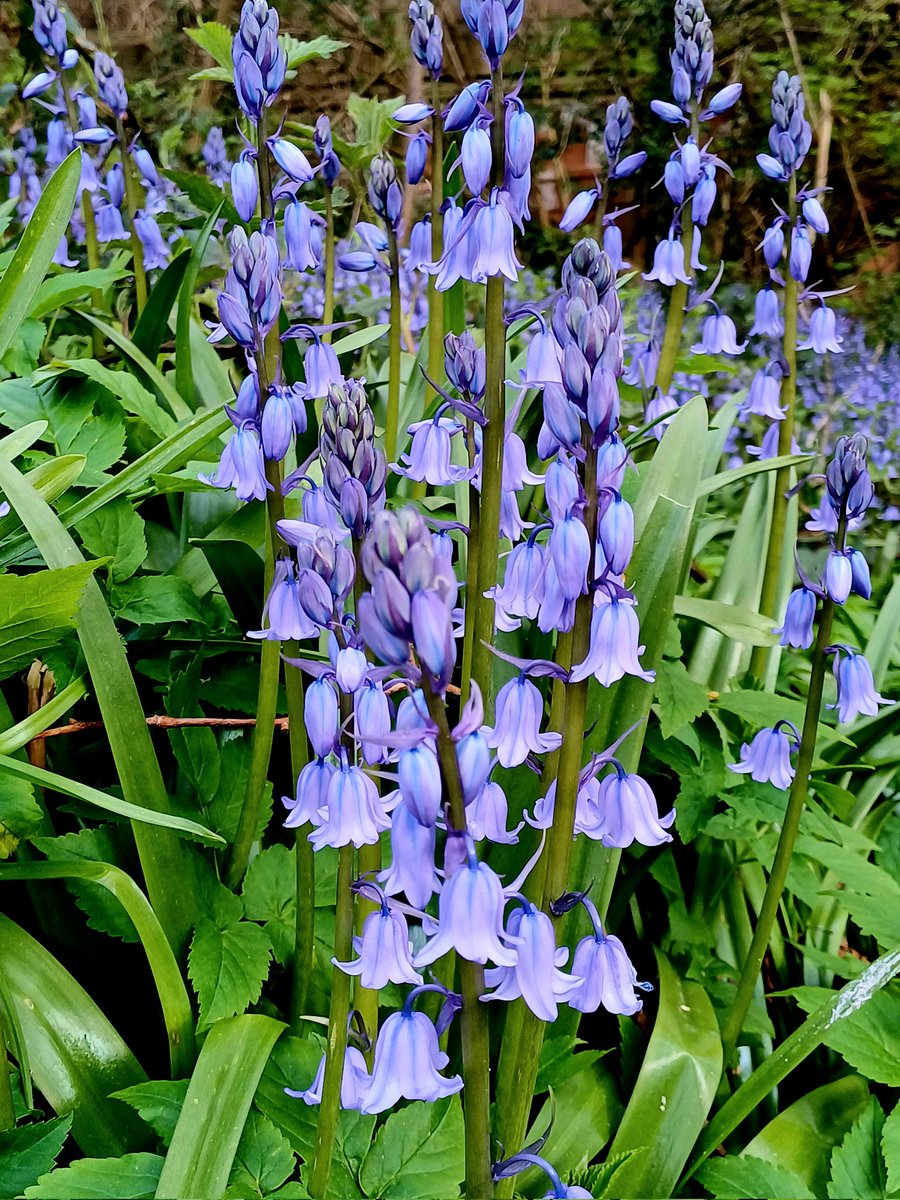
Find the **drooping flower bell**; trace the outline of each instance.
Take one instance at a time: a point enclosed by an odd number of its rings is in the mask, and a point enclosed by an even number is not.
[[[796,771],[791,761],[791,752],[799,747],[800,739],[796,729],[789,721],[777,721],[774,727],[760,730],[749,745],[744,743],[741,749],[741,761],[736,764],[729,764],[729,769],[737,773],[749,774],[755,782],[772,782],[780,790],[789,790]]]
[[[393,1108],[400,1099],[434,1101],[459,1092],[464,1085],[460,1074],[448,1077],[439,1073],[448,1065],[449,1057],[439,1047],[438,1034],[434,1024],[424,1013],[414,1011],[412,1004],[423,989],[417,987],[409,994],[402,1009],[388,1015],[377,1037],[371,1081],[361,1108],[365,1113],[378,1113]]]
[[[554,1022],[558,1015],[558,1003],[566,1001],[581,984],[581,979],[560,970],[568,958],[568,949],[557,947],[551,918],[522,897],[507,922],[507,937],[516,944],[517,960],[515,966],[489,969],[485,975],[486,986],[497,989],[481,1000],[514,1000],[520,997],[541,1021]]]

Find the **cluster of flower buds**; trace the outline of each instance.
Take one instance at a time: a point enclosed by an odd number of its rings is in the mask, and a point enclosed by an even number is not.
[[[94,70],[99,98],[116,118],[124,118],[128,108],[128,99],[123,72],[108,54],[98,50],[94,60]]]
[[[812,136],[811,126],[804,114],[805,102],[800,77],[796,75],[789,77],[786,71],[780,71],[773,85],[771,107],[773,122],[768,138],[771,154],[759,154],[756,159],[764,173],[772,179],[786,181],[799,170],[811,146]]]
[[[830,544],[819,583],[809,578],[797,563],[801,584],[788,598],[783,625],[774,632],[779,634],[782,645],[805,650],[812,645],[820,600],[842,607],[853,593],[867,600],[871,595],[870,571],[862,552],[847,545],[846,533],[858,527],[875,496],[868,469],[866,440],[860,435],[839,438],[825,473],[825,494],[819,508],[814,510],[807,528],[827,534]],[[749,773],[755,781],[772,783],[783,791],[790,788],[795,772],[790,755],[799,748],[800,735],[788,721],[778,721],[774,727],[760,730],[749,745],[743,744],[740,762],[730,769],[740,773]],[[848,723],[860,716],[875,716],[879,705],[888,702],[876,690],[871,668],[864,655],[843,644],[829,646],[825,653],[832,654],[837,693],[835,703],[840,723]]]
[[[231,266],[225,277],[224,289],[218,296],[219,325],[210,337],[210,341],[218,341],[228,334],[241,346],[250,351],[257,349],[278,319],[282,302],[280,256],[274,229],[270,227],[255,231],[248,237],[242,227],[235,227],[230,234]]]
[[[411,0],[408,12],[412,27],[410,36],[412,53],[417,62],[436,80],[440,77],[443,67],[443,30],[441,21],[435,10],[432,0]]]
[[[254,124],[258,124],[265,109],[272,105],[283,87],[287,68],[285,52],[278,39],[279,20],[277,12],[264,0],[244,0],[238,30],[232,45],[235,90],[241,110]]]
[[[53,0],[33,0],[34,19],[33,32],[36,41],[47,56],[52,59],[56,59],[61,69],[70,69],[77,61],[77,50],[68,46],[68,33],[64,14]]]
[[[333,188],[341,171],[341,163],[334,149],[330,119],[323,113],[316,121],[313,138],[314,148],[320,164],[319,172],[327,188]]]
[[[323,485],[325,494],[354,538],[363,538],[383,506],[387,472],[383,452],[375,445],[375,424],[374,417],[362,380],[351,380],[332,385],[323,411],[319,437],[319,452],[323,467]]]
[[[524,11],[524,0],[461,0],[461,13],[467,26],[479,41],[492,71],[498,68],[511,40],[519,29]]]
[[[208,176],[215,185],[222,188],[229,182],[231,171],[231,165],[228,160],[226,146],[223,132],[220,126],[214,126],[210,129],[201,151],[203,160]]]

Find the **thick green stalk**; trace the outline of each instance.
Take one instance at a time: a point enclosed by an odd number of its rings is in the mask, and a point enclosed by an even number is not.
[[[440,101],[437,81],[433,81],[431,89],[432,106],[435,110],[432,126],[431,213],[431,258],[435,263],[441,258],[443,250],[443,216],[441,211],[443,202],[443,127],[440,112]],[[440,380],[443,370],[444,313],[443,293],[437,289],[435,276],[429,275],[427,292],[429,316],[428,335],[428,353],[429,375],[436,381]],[[434,390],[428,386],[426,392],[426,400],[435,395]]]
[[[491,1200],[494,1189],[491,1175],[490,1054],[486,1008],[479,1000],[485,989],[483,966],[459,957],[458,964],[463,1001],[460,1017],[464,1082],[465,1147],[466,1173],[465,1194],[468,1200]],[[437,750],[448,801],[449,824],[456,830],[466,830],[465,806],[455,745],[450,733],[444,700],[432,690],[427,676],[423,676],[423,688],[430,716],[438,730]]]
[[[504,319],[504,277],[499,275],[488,278],[486,287],[485,320],[486,384],[484,400],[484,411],[487,423],[483,430],[478,543],[474,548],[477,554],[477,589],[467,597],[467,603],[475,603],[471,678],[477,683],[489,709],[492,656],[490,648],[494,632],[494,601],[484,594],[496,583],[497,573],[505,420],[506,329]],[[493,117],[491,132],[494,178],[502,176],[505,148],[502,69],[492,71],[492,101]],[[463,679],[463,689],[468,692],[468,681]]]
[[[388,226],[387,230],[390,271],[390,320],[389,343],[389,368],[387,409],[385,431],[385,452],[388,463],[396,462],[399,427],[401,340],[401,308],[399,251],[395,231]]]
[[[146,273],[144,264],[143,247],[136,226],[136,214],[139,207],[138,186],[129,152],[127,135],[121,118],[117,118],[116,123],[125,187],[125,199],[130,221],[130,238],[132,251],[137,309],[139,317],[146,304],[148,293]]]
[[[779,425],[778,456],[790,455],[794,438],[796,394],[797,387],[798,283],[788,271],[785,290],[783,355],[789,371],[782,381],[780,398],[785,414]],[[793,468],[786,466],[775,472],[773,505],[759,607],[760,613],[772,617],[778,595],[789,501],[787,494],[791,486]],[[770,646],[756,646],[751,656],[750,669],[755,678],[760,681],[765,678],[771,651]],[[797,213],[796,178],[792,175],[789,186],[788,210],[789,216],[788,228],[793,229]]]
[[[826,598],[820,611],[817,635],[813,653],[806,708],[795,774],[789,796],[776,852],[750,948],[745,960],[733,1003],[723,1030],[724,1063],[727,1070],[752,1000],[757,980],[777,916],[809,787],[809,777],[814,756],[827,662],[826,649],[830,643],[835,604]],[[842,520],[838,535],[838,546],[843,546],[845,524]]]
[[[351,977],[337,967],[333,971],[326,1054],[326,1063],[316,1136],[315,1156],[309,1183],[309,1191],[314,1200],[322,1200],[327,1195],[340,1109],[340,1093],[347,1042],[351,987]],[[339,850],[336,892],[334,956],[341,961],[348,961],[352,956],[353,921],[354,909],[352,890],[354,853],[352,846],[344,846]]]
[[[296,880],[295,940],[292,987],[289,1012],[291,1024],[295,1026],[306,1009],[309,983],[312,971],[314,950],[315,861],[313,848],[308,838],[309,826],[305,825],[295,830]],[[309,760],[309,750],[305,731],[302,671],[286,663],[284,668],[292,775],[295,787],[300,773]],[[299,649],[295,642],[285,643],[286,657],[296,657]]]
[[[548,832],[545,850],[534,876],[533,889],[540,885],[540,904],[548,912],[550,903],[567,890],[579,776],[582,765],[587,708],[588,680],[575,683],[558,682],[551,703],[551,727],[562,731],[562,743],[555,763],[548,762],[543,776],[545,788],[553,777],[557,783],[553,822]],[[544,1023],[522,1004],[518,1004],[509,1029],[505,1029],[498,1075],[498,1138],[511,1154],[523,1146],[544,1036]],[[556,652],[561,666],[581,662],[589,651],[593,596],[590,590],[578,599],[571,638],[562,635]],[[590,447],[586,456],[584,485],[588,503],[584,519],[593,545],[596,541],[598,502],[596,479],[596,449]],[[497,1200],[507,1200],[515,1194],[512,1179],[498,1182]],[[584,429],[583,444],[591,446],[591,430]]]
[[[15,1109],[12,1090],[3,1010],[0,1006],[0,1131],[14,1128],[16,1123]]]
[[[86,188],[81,194],[81,205],[85,228],[85,242],[88,267],[94,269],[100,267],[100,256],[94,212],[90,193]],[[65,86],[64,75],[61,85],[69,120],[70,129],[74,132],[78,130],[79,124],[75,104],[69,89]],[[92,345],[95,357],[100,357],[104,345],[102,331],[95,325],[92,330]],[[94,305],[99,311],[102,307],[102,292],[98,289],[94,289],[91,294]]]
[[[480,494],[471,482],[468,489],[468,527],[466,563],[464,635],[461,674],[461,694],[460,701],[463,706],[468,700],[471,680],[475,617],[478,609],[476,601],[478,589],[478,558],[480,511]],[[474,422],[466,420],[466,443],[468,454],[468,464],[470,468],[474,465],[476,451],[474,435]]]
[[[681,347],[684,311],[688,295],[688,285],[679,281],[671,289],[665,329],[655,380],[655,384],[662,394],[669,394],[677,360]],[[682,211],[683,226],[682,241],[686,274],[688,273],[692,254],[693,226],[689,211],[685,205]],[[699,125],[696,102],[693,104],[691,124],[691,135],[696,139],[699,133]]]
[[[335,238],[333,201],[331,189],[327,188],[325,194],[325,214],[326,218],[325,239],[325,267],[323,324],[327,326],[333,322],[334,312],[335,270]],[[322,339],[327,342],[331,342],[331,332],[326,330]]]

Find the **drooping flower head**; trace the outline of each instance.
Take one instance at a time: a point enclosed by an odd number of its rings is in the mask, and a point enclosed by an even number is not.
[[[416,61],[436,79],[440,77],[443,66],[443,30],[441,21],[431,0],[410,0],[408,13],[411,24],[411,49]]]
[[[235,89],[241,110],[254,124],[258,123],[264,110],[274,102],[283,87],[286,71],[286,55],[278,39],[279,21],[277,12],[264,0],[245,0],[241,12],[239,25],[232,44],[232,57]]]
[[[125,118],[128,106],[128,99],[123,72],[109,55],[99,50],[94,57],[94,73],[100,99],[116,118]]]

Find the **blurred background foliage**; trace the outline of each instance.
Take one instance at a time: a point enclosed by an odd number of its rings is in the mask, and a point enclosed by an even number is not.
[[[827,286],[856,286],[848,305],[864,317],[871,336],[890,344],[900,341],[900,212],[897,183],[900,157],[900,82],[896,69],[900,48],[900,6],[893,0],[769,0],[715,0],[709,5],[716,37],[717,80],[741,79],[746,90],[739,106],[719,122],[714,134],[723,158],[734,167],[734,179],[723,187],[717,222],[710,230],[710,259],[726,258],[733,280],[763,275],[757,248],[769,212],[771,191],[755,164],[755,154],[765,148],[771,78],[781,68],[801,73],[820,157],[809,171],[833,189],[827,204],[832,224],[825,265]],[[657,182],[670,147],[670,130],[649,114],[648,98],[668,96],[672,7],[667,0],[538,0],[528,5],[524,34],[510,47],[510,73],[524,73],[523,95],[539,128],[527,256],[536,268],[556,259],[560,237],[554,225],[568,197],[593,178],[594,142],[602,133],[605,105],[622,93],[635,103],[636,143],[646,148],[652,161],[629,189],[619,189],[617,203],[641,205],[622,225],[635,264],[645,264],[672,208]],[[103,0],[103,14],[114,54],[126,71],[134,111],[165,164],[197,166],[202,139],[213,124],[223,124],[233,152],[239,146],[231,90],[219,82],[190,80],[211,61],[183,31],[203,21],[235,22],[240,0],[142,0]],[[349,128],[346,107],[349,95],[421,97],[423,82],[409,62],[405,0],[284,0],[279,5],[283,29],[303,41],[325,34],[347,44],[334,58],[307,62],[284,94],[291,119],[310,124],[321,111],[328,112],[338,131]],[[28,0],[12,0],[0,7],[0,147],[7,146],[26,116],[16,92],[39,58],[28,28],[32,12]],[[440,87],[445,98],[482,68],[452,0],[437,0],[446,31],[446,76]],[[70,9],[88,45],[101,41],[92,0],[75,0]]]

